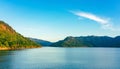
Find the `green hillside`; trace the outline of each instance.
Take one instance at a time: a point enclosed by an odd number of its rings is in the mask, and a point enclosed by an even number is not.
[[[73,37],[69,37],[65,38],[65,39],[52,44],[51,46],[58,47],[91,47],[93,45],[89,43],[84,41],[85,40],[79,40]]]
[[[32,41],[27,38],[23,37],[22,35],[18,33],[14,30],[13,31],[12,27],[9,26],[9,25],[2,21],[0,21],[0,49],[5,49],[3,48],[8,49],[6,48],[11,49],[16,49],[27,48],[31,48],[42,47],[36,43]]]

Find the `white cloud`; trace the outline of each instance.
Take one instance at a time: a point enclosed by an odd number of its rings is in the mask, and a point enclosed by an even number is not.
[[[110,20],[107,18],[101,18],[101,17],[94,14],[85,12],[77,11],[69,11],[71,12],[75,15],[76,15],[80,18],[81,17],[89,19],[95,21],[101,25],[103,29],[108,29],[112,31],[115,31],[115,29],[114,29],[112,24],[110,24]]]
[[[107,24],[108,22],[108,20],[104,19],[101,18],[93,14],[82,12],[75,12],[74,14],[78,16],[79,16],[93,20],[102,24]]]

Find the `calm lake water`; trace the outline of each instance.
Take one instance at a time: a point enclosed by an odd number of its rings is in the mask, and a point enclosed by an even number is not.
[[[44,48],[30,49],[23,50],[7,51],[0,51],[0,69],[120,69],[120,48],[63,48],[47,47],[42,47]]]

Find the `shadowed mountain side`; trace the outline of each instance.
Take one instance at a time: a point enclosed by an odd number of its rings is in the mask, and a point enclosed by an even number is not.
[[[86,36],[82,37],[84,36],[78,37],[70,37],[72,36],[65,38],[65,39],[52,44],[51,46],[56,47],[120,47],[120,36],[118,36],[114,38],[106,36]]]

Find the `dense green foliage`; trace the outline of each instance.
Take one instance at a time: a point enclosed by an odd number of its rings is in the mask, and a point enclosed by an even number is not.
[[[87,47],[87,46],[91,47],[92,45],[88,43],[83,41],[84,40],[79,40],[73,37],[69,37],[65,38],[65,39],[52,44],[52,46],[57,47]]]
[[[84,37],[68,37],[65,39],[52,44],[51,46],[58,47],[120,47],[120,36],[118,36],[114,38],[109,37],[105,36],[88,36]]]
[[[13,48],[28,48],[39,47],[41,46],[32,41],[27,38],[24,37],[20,34],[19,34],[14,30],[7,24],[2,21],[0,21],[0,47],[4,47]]]

